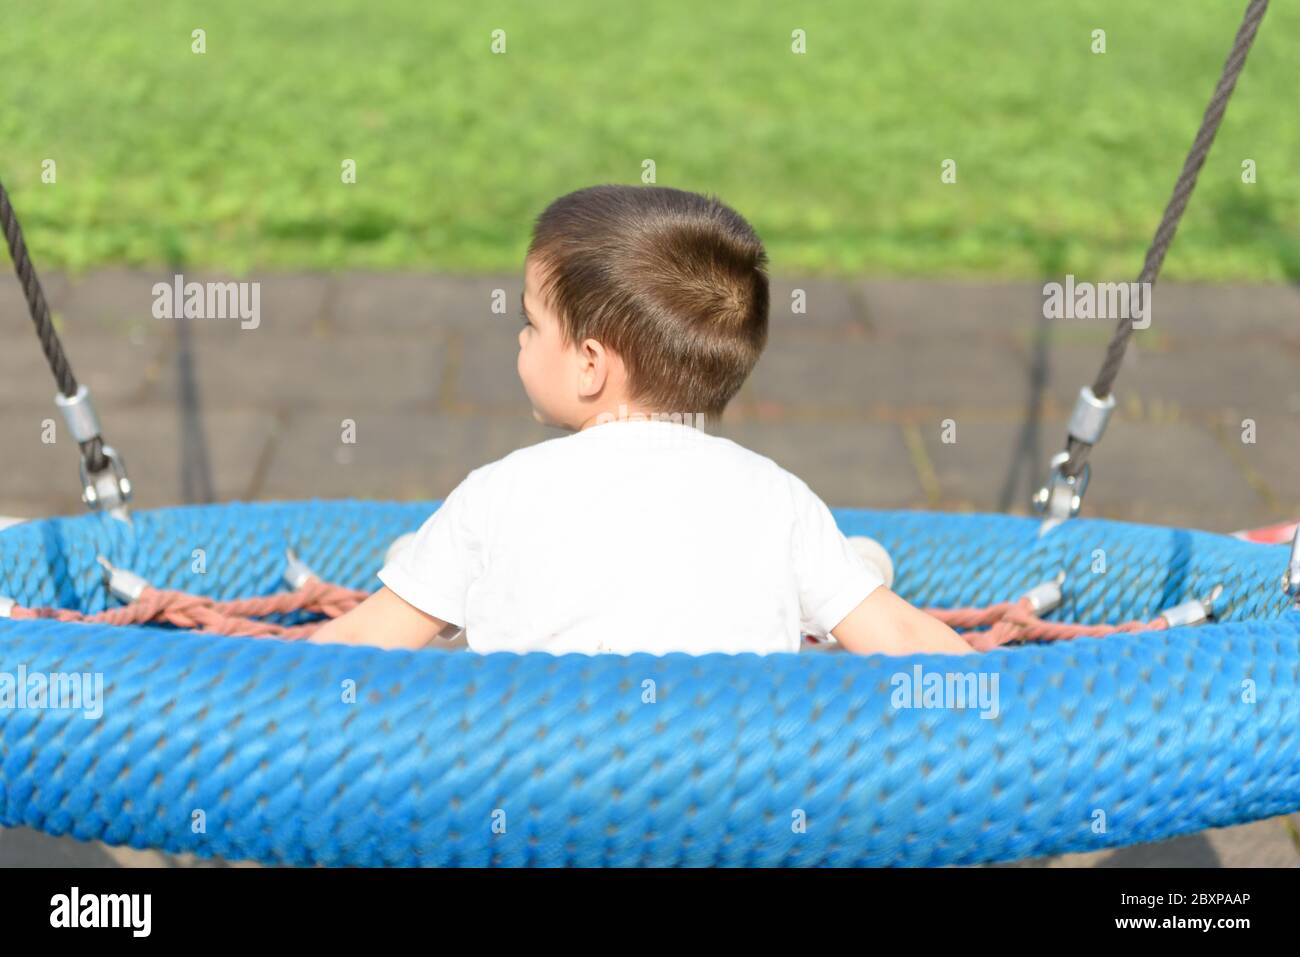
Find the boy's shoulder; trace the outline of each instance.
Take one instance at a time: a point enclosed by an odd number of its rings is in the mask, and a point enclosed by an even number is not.
[[[588,460],[591,455],[617,454],[621,451],[643,451],[666,452],[674,448],[690,448],[713,459],[716,467],[746,474],[754,480],[770,482],[783,488],[793,485],[796,492],[808,489],[801,479],[768,456],[753,450],[726,436],[708,432],[701,428],[673,423],[652,423],[647,427],[640,423],[616,423],[551,438],[513,450],[500,458],[480,466],[469,473],[466,480],[481,485],[495,484],[493,479],[508,480],[521,474],[532,474]],[[596,430],[615,430],[595,435]]]

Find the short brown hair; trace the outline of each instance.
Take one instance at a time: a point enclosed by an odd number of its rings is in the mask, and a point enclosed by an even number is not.
[[[545,277],[542,295],[560,319],[566,346],[594,338],[621,357],[628,371],[630,397],[655,411],[719,417],[754,367],[767,341],[769,298],[766,253],[759,238],[743,217],[714,197],[658,186],[599,185],[575,191],[552,202],[538,218],[528,253],[541,267]]]

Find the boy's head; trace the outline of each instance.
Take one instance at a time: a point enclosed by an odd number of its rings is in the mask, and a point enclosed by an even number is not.
[[[665,187],[606,185],[585,188],[557,199],[538,218],[527,256],[518,371],[539,422],[578,430],[594,423],[601,413],[617,414],[621,404],[631,411],[718,417],[742,385],[767,342],[769,294],[764,246],[747,221],[716,199]]]

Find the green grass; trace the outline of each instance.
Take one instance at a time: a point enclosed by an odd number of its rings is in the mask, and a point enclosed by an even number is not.
[[[1066,271],[1118,280],[1135,274],[1233,37],[1244,3],[1191,0],[1178,4],[1101,0],[1079,5],[958,0],[820,0],[816,3],[670,1],[627,5],[591,0],[450,3],[445,0],[314,0],[309,3],[51,0],[10,6],[0,31],[6,109],[0,113],[0,174],[14,197],[39,266],[78,269],[111,264],[516,270],[535,215],[556,195],[597,182],[638,183],[644,158],[656,161],[659,184],[719,194],[755,223],[779,273],[1037,277]],[[1187,279],[1300,280],[1300,117],[1293,88],[1300,55],[1300,8],[1279,3],[1269,12],[1166,267],[1166,276]],[[940,183],[940,162],[958,160],[958,184]],[[344,158],[358,161],[357,185],[339,182]],[[1108,53],[1089,52],[1092,29],[1107,30]],[[807,55],[789,52],[794,28],[807,30]],[[508,53],[490,53],[490,32],[507,31]],[[57,185],[39,181],[45,158],[58,161]],[[207,30],[207,54],[190,52],[190,32]],[[1257,184],[1239,180],[1244,157],[1258,162]]]

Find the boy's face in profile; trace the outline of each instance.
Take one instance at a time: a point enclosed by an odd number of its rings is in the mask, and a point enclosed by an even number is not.
[[[541,296],[542,270],[530,256],[525,265],[525,286],[522,298],[523,327],[520,331],[517,370],[532,407],[535,420],[545,425],[576,429],[573,419],[576,411],[578,360],[576,348],[566,348],[563,342],[559,321]]]

